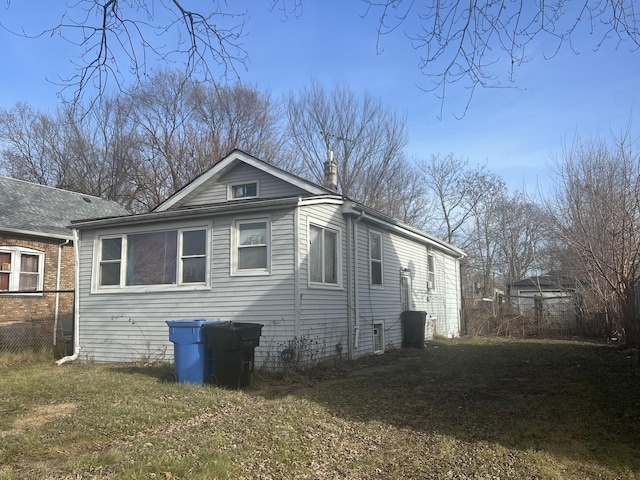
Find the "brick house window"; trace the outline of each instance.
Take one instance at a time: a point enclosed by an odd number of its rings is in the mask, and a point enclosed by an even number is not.
[[[19,292],[35,292],[43,290],[43,277],[44,253],[34,250],[22,247],[3,247],[0,247],[0,291]]]

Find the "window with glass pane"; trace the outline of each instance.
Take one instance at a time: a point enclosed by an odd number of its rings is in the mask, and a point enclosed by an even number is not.
[[[435,289],[435,260],[433,255],[429,254],[428,255],[428,281],[427,285],[428,289]]]
[[[105,286],[120,285],[121,262],[122,256],[122,238],[106,238],[101,240],[100,282],[100,286]]]
[[[261,221],[259,222],[238,222],[237,227],[237,270],[254,270],[259,269],[263,270],[267,269],[268,257],[268,243],[267,221]]]
[[[257,197],[257,183],[249,183],[247,184],[237,185],[233,185],[231,188],[232,194],[232,198],[236,198]]]
[[[371,284],[375,286],[382,286],[382,238],[380,234],[374,233],[370,233],[370,252]]]
[[[43,290],[43,283],[42,274],[44,255],[42,252],[20,247],[12,246],[2,246],[0,253],[0,291],[19,292],[37,292]]]
[[[37,255],[22,254],[20,261],[20,268],[19,291],[35,291],[38,289],[39,269],[39,256]]]
[[[0,252],[0,291],[8,291],[10,286],[11,264],[11,253],[7,252]]]
[[[310,281],[318,283],[338,284],[338,232],[312,225],[310,225],[310,238],[309,259]]]
[[[323,278],[322,257],[323,259],[322,248],[322,230],[320,227],[312,226],[310,228],[310,241],[309,262],[310,278],[311,282],[322,282]]]
[[[191,231],[183,231],[182,236],[182,283],[205,283],[206,261],[206,230],[193,230]]]
[[[177,231],[166,231],[127,235],[127,258],[126,285],[153,285],[176,284],[177,258]]]

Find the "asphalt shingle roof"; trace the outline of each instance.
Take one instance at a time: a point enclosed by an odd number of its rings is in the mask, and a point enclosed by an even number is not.
[[[129,214],[124,208],[115,202],[87,195],[0,176],[0,231],[4,231],[54,237],[71,238],[72,234],[69,224],[73,220],[103,218]]]

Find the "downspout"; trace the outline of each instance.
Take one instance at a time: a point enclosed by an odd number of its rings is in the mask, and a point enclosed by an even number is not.
[[[70,356],[66,356],[54,362],[58,365],[61,365],[69,361],[77,360],[80,351],[79,334],[79,254],[79,237],[77,229],[73,229],[74,261],[74,320],[74,343],[73,354]]]
[[[347,340],[348,352],[348,359],[353,359],[353,333],[354,323],[353,316],[354,318],[353,285],[352,271],[353,269],[353,225],[351,216],[347,216],[347,273],[348,271],[347,280],[347,318],[348,336]]]
[[[357,223],[363,218],[365,214],[364,210],[362,210],[358,218],[354,222],[354,251],[355,263],[354,270],[355,284],[354,288],[355,292],[355,331],[354,348],[357,349],[359,344],[360,325],[359,324],[360,312],[359,305],[360,304],[359,297],[359,271],[358,264],[359,266],[358,245],[358,227]]]
[[[299,212],[300,206],[299,203],[294,212],[294,334],[295,338],[300,338],[300,307],[301,303],[300,292],[300,266],[299,262],[300,256],[300,251],[299,218]]]
[[[63,243],[58,245],[57,267],[56,276],[56,286],[54,314],[53,341],[53,345],[56,346],[57,344],[57,332],[59,316],[60,289],[61,275],[61,265],[62,251],[63,247],[70,243],[70,239],[66,239]]]

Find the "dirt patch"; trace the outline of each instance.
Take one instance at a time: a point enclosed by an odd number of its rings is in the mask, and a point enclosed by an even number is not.
[[[77,404],[73,403],[64,403],[60,404],[39,406],[29,413],[24,417],[18,419],[14,422],[13,429],[8,432],[10,434],[24,434],[36,430],[45,424],[50,422],[60,417],[68,416],[77,409]]]

